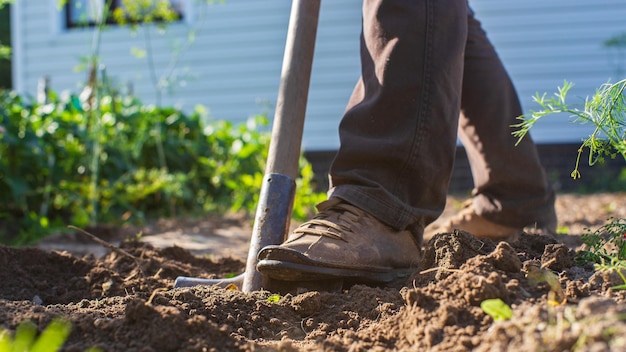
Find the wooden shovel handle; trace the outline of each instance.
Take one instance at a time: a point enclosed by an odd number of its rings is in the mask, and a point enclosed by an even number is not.
[[[298,164],[300,153],[311,72],[314,53],[320,5],[320,0],[293,0],[284,56],[279,90],[266,169],[266,174],[283,174],[295,180],[298,175]]]

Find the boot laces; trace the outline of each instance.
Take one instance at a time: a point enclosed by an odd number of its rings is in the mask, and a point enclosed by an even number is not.
[[[304,223],[292,232],[295,234],[304,234],[322,236],[344,241],[347,242],[343,237],[343,233],[352,231],[352,226],[357,222],[359,218],[366,214],[360,209],[347,203],[339,203],[321,211],[312,219]]]

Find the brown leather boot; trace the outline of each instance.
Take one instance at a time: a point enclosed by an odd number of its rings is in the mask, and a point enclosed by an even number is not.
[[[409,276],[416,270],[421,257],[421,228],[417,236],[407,230],[396,231],[362,210],[337,198],[318,204],[319,213],[312,219],[294,230],[283,244],[276,246],[267,246],[260,251],[257,269],[265,275],[273,279],[291,281],[304,281],[334,279],[346,279],[358,282],[382,283],[389,282],[399,277]]]
[[[430,226],[426,228],[426,238],[430,238],[436,234],[443,233],[451,233],[456,229],[471,233],[479,238],[485,238],[497,241],[506,241],[511,242],[516,240],[525,230],[529,232],[548,234],[552,234],[556,233],[556,222],[539,227],[533,226],[523,227],[510,227],[492,222],[477,214],[473,206],[471,199],[464,203],[464,208],[457,214],[451,218],[442,225],[436,226]]]

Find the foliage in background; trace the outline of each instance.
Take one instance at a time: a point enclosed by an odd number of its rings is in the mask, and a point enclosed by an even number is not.
[[[31,243],[46,233],[72,224],[80,227],[102,223],[142,222],[151,217],[211,212],[240,211],[254,213],[265,167],[269,137],[266,117],[262,115],[251,118],[245,123],[237,125],[226,121],[210,121],[201,106],[189,115],[170,107],[145,106],[136,98],[114,94],[98,94],[99,114],[89,114],[90,104],[77,95],[49,93],[48,103],[30,102],[10,91],[0,94],[0,194],[4,194],[0,207],[0,242],[15,244]],[[302,177],[299,182],[294,216],[306,218],[324,195],[313,191],[311,166],[302,158],[301,163]],[[168,167],[162,168],[158,155],[158,140],[163,142],[163,156]]]
[[[6,42],[0,41],[0,60],[9,60],[11,56],[11,50],[10,46],[6,45]],[[0,10],[4,8],[5,4],[7,4],[6,0],[0,0]],[[7,23],[3,23],[4,27],[9,25]]]
[[[0,0],[0,88],[12,88],[11,58],[11,50],[10,43],[11,45],[10,28],[10,8],[6,5],[11,3],[13,1],[5,0]]]
[[[238,126],[226,121],[210,121],[203,106],[190,114],[160,104],[162,94],[175,78],[175,67],[183,51],[194,42],[195,29],[191,28],[185,46],[174,52],[171,60],[159,76],[152,59],[151,31],[156,28],[160,33],[179,16],[168,0],[125,1],[114,11],[110,11],[112,0],[106,0],[103,6],[91,6],[103,13],[89,14],[94,20],[90,49],[81,66],[87,71],[87,80],[81,93],[58,95],[54,92],[43,92],[34,103],[11,92],[0,92],[0,194],[6,195],[0,207],[0,243],[19,244],[31,243],[48,233],[72,225],[80,227],[102,223],[142,222],[151,217],[233,211],[253,212],[256,206],[266,159],[269,136],[266,132],[267,118],[261,114]],[[156,93],[156,106],[146,106],[132,96],[123,96],[111,86],[100,53],[102,33],[112,23],[131,26],[132,31],[142,30],[145,36],[145,49],[130,48],[137,53],[143,49]],[[293,214],[298,220],[310,216],[314,205],[326,197],[313,190],[313,170],[303,157]],[[66,0],[58,0],[59,9],[66,5]],[[203,6],[198,14],[201,21],[205,10]],[[208,5],[214,0],[197,0]],[[8,1],[0,0],[0,6]]]
[[[87,80],[80,96],[87,102],[86,111],[92,120],[100,120],[102,112],[99,104],[100,96],[110,94],[110,86],[105,64],[100,55],[103,37],[102,33],[112,25],[130,26],[132,32],[142,31],[144,40],[144,48],[131,47],[130,51],[139,59],[145,59],[151,82],[154,88],[156,106],[162,106],[162,97],[165,92],[171,92],[174,83],[180,76],[176,67],[183,53],[194,43],[197,30],[206,15],[206,6],[200,6],[194,26],[189,28],[187,37],[184,45],[173,48],[171,58],[165,67],[160,72],[155,62],[153,48],[153,31],[160,35],[164,35],[168,26],[179,19],[182,14],[169,0],[144,0],[134,1],[122,0],[114,6],[113,0],[106,0],[97,6],[95,0],[90,0],[88,8],[97,13],[91,13],[88,18],[78,19],[86,26],[93,26],[89,52],[81,59],[82,63],[76,67],[77,71],[87,70]],[[162,139],[161,124],[155,123],[151,132],[155,137],[156,153],[159,167],[163,173],[169,173],[169,166],[165,153],[165,143]],[[92,176],[92,189],[97,184],[99,176],[97,159],[93,157],[91,166]],[[100,153],[100,146],[97,141],[93,146],[92,152],[95,156]],[[194,4],[212,4],[215,0],[195,0]],[[64,0],[58,0],[59,8],[73,5]],[[97,204],[92,204],[93,214],[97,214]],[[87,4],[75,3],[74,6],[84,6]],[[166,194],[166,199],[171,196]],[[176,38],[176,44],[180,39]]]
[[[123,0],[113,9],[113,0],[105,0],[102,6],[92,6],[99,13],[93,14],[89,18],[77,19],[85,25],[93,27],[93,33],[89,52],[81,60],[81,64],[77,66],[76,71],[88,70],[88,78],[85,87],[92,87],[99,84],[96,70],[102,70],[106,65],[100,55],[102,43],[102,33],[112,25],[128,26],[133,35],[140,31],[143,36],[143,47],[131,47],[130,52],[139,59],[145,60],[150,80],[155,92],[155,103],[160,106],[163,94],[172,92],[175,83],[184,78],[177,68],[179,62],[183,54],[194,44],[197,33],[206,17],[207,6],[201,6],[215,3],[215,0],[194,0],[195,13],[193,26],[187,27],[187,35],[183,38],[171,38],[174,43],[169,61],[162,67],[157,66],[153,47],[154,35],[164,36],[169,26],[179,20],[185,14],[179,13],[182,9],[174,7],[170,0]],[[59,9],[68,5],[66,0],[58,0]],[[85,6],[80,3],[75,3],[74,6]],[[95,17],[95,23],[91,22]]]

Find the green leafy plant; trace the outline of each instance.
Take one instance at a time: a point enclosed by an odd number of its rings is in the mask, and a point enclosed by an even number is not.
[[[51,232],[65,229],[68,224],[80,227],[102,223],[142,222],[152,217],[232,211],[253,213],[257,203],[269,143],[268,122],[265,115],[254,116],[242,124],[212,120],[201,106],[189,114],[173,108],[160,106],[160,94],[156,106],[146,105],[131,95],[124,95],[112,85],[99,55],[103,31],[107,29],[112,19],[118,23],[148,32],[150,26],[166,27],[179,16],[165,0],[126,1],[114,12],[110,11],[112,0],[106,0],[94,26],[89,55],[85,57],[83,67],[88,73],[84,89],[78,94],[58,94],[50,89],[44,98],[33,102],[12,92],[0,92],[0,192],[5,196],[0,207],[0,242],[17,245],[31,243]],[[324,199],[324,194],[314,191],[312,167],[301,157],[301,168],[293,214],[297,220],[311,216],[313,205]],[[158,92],[167,83],[181,52],[175,55],[161,77],[157,79],[155,66],[149,67]],[[151,39],[146,37],[146,48],[151,48]],[[152,52],[146,49],[149,66]],[[57,3],[62,7],[67,1],[61,0]]]
[[[585,251],[582,251],[577,254],[577,260],[584,262],[590,262],[595,263],[596,270],[608,271],[612,271],[618,274],[623,283],[614,287],[614,289],[626,290],[626,219],[616,218],[609,218],[605,224],[594,231],[587,229],[586,233],[582,235],[582,239],[587,248]]]
[[[267,302],[270,303],[277,303],[281,300],[281,296],[278,294],[273,294],[269,296],[268,295]]]
[[[157,75],[157,70],[154,59],[153,46],[152,31],[155,24],[159,29],[162,34],[168,25],[179,19],[180,15],[173,7],[169,0],[122,0],[122,6],[115,9],[111,15],[119,25],[130,25],[132,31],[135,32],[141,30],[143,34],[145,44],[143,49],[137,48],[131,48],[131,50],[137,58],[145,58],[150,74],[150,79],[155,90],[155,104],[161,106],[162,96],[167,87],[171,87],[171,80],[174,72],[174,68],[182,52],[175,50],[171,62],[161,75]],[[188,44],[191,44],[196,35],[188,35]]]
[[[619,260],[614,257],[610,257],[608,261],[603,260],[595,265],[596,270],[607,271],[614,272],[618,274],[623,283],[612,287],[617,290],[626,290],[626,274],[625,276],[626,268],[626,261],[622,260]]]
[[[540,95],[536,94],[534,99],[543,109],[518,117],[522,122],[512,126],[518,129],[512,133],[521,140],[537,122],[545,116],[565,113],[570,115],[575,123],[592,124],[592,132],[588,138],[584,139],[579,149],[575,167],[571,175],[575,179],[580,178],[579,164],[584,148],[589,148],[589,165],[592,166],[606,157],[616,158],[621,155],[626,161],[626,79],[612,84],[608,83],[601,86],[592,97],[586,99],[583,107],[572,107],[566,101],[567,94],[573,84],[566,81],[551,98],[546,98],[546,94]],[[589,249],[578,253],[577,258],[583,261],[596,263],[596,269],[617,272],[624,284],[615,287],[619,289],[626,289],[626,277],[624,273],[626,266],[626,219],[609,218],[605,224],[593,232],[589,230],[581,237]],[[617,36],[605,42],[605,46],[624,46],[624,36]]]
[[[10,46],[3,44],[0,40],[0,60],[6,60],[10,59],[11,54],[11,50]],[[14,1],[12,0],[0,0],[0,9],[4,8],[6,5],[10,4]]]
[[[558,275],[547,268],[533,266],[529,266],[526,275],[529,281],[533,285],[537,285],[541,283],[546,283],[550,288],[548,295],[548,303],[553,306],[564,304],[566,301],[566,296],[561,285]]]
[[[480,306],[483,311],[487,314],[492,317],[494,321],[499,321],[511,319],[513,317],[513,313],[510,307],[503,301],[499,297],[494,299],[488,299],[481,302]]]
[[[143,105],[138,99],[117,93],[101,96],[98,103],[101,113],[97,121],[85,109],[86,99],[77,95],[50,93],[48,103],[28,101],[14,93],[5,92],[0,95],[0,193],[5,196],[0,208],[0,242],[20,245],[33,242],[53,230],[65,229],[68,224],[82,227],[99,223],[141,222],[153,217],[233,211],[253,214],[257,204],[270,136],[266,116],[258,115],[241,124],[210,119],[202,106],[189,114],[173,108]],[[309,217],[315,203],[323,199],[323,195],[314,191],[312,168],[302,157],[294,217]],[[169,168],[162,168],[158,153],[159,140],[163,142],[163,155]],[[98,133],[93,133],[92,124],[99,124]]]
[[[583,259],[598,263],[613,259],[620,261],[626,260],[626,219],[614,218],[613,217],[608,219],[604,225],[594,231],[587,229],[586,233],[582,235],[583,242],[587,245],[588,249],[585,253]]]
[[[584,148],[589,148],[589,166],[593,165],[607,156],[614,158],[621,155],[626,161],[626,79],[613,84],[607,83],[601,86],[591,98],[587,98],[582,108],[569,106],[566,100],[567,94],[572,87],[572,83],[566,81],[551,98],[546,98],[546,92],[542,95],[536,94],[533,100],[543,108],[519,117],[522,122],[512,126],[518,129],[512,133],[520,141],[538,121],[546,116],[564,113],[570,115],[575,123],[590,124],[594,127],[589,137],[584,140],[579,149],[575,167],[571,174],[574,179],[580,178],[579,164]]]
[[[38,352],[52,352],[60,350],[69,335],[71,331],[71,323],[62,319],[55,319],[44,329],[37,338],[37,327],[32,321],[24,321],[17,326],[14,338],[8,331],[0,330],[0,351],[15,351]]]

